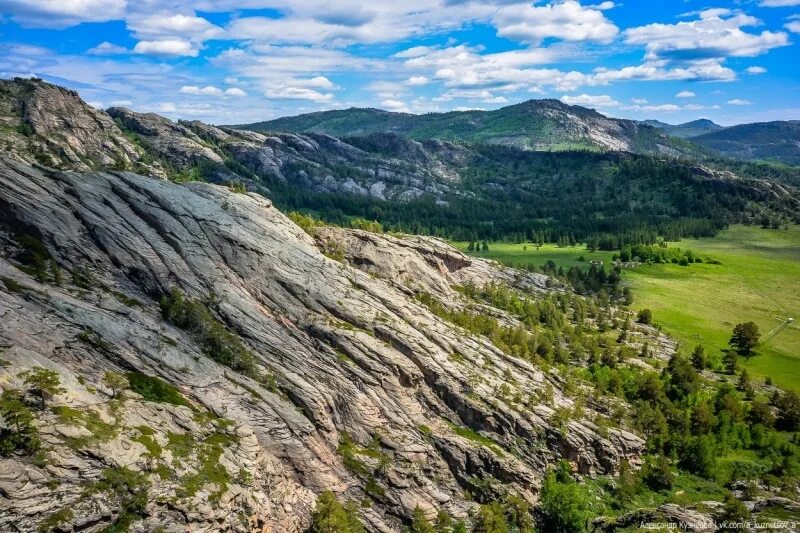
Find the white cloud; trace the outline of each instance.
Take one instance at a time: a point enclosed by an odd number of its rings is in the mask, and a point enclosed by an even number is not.
[[[247,96],[247,93],[243,90],[239,88],[233,87],[225,90],[224,93],[225,96],[236,97],[243,97]]]
[[[743,99],[732,99],[727,102],[729,105],[744,106],[749,105],[752,103],[750,101]]]
[[[604,68],[596,69],[592,79],[599,84],[605,84],[610,82],[630,80],[670,80],[729,81],[735,79],[736,75],[734,71],[721,65],[718,61],[713,60],[696,61],[684,66],[669,68],[667,61],[649,61],[637,66],[629,66],[614,70],[608,70]]]
[[[323,93],[309,88],[297,86],[283,86],[269,89],[264,93],[265,97],[272,99],[291,100],[307,100],[317,102],[328,102],[332,101],[334,97],[332,93]]]
[[[678,92],[675,96],[678,98],[692,98],[696,96],[696,94],[695,93],[690,91],[685,90]]]
[[[382,80],[377,80],[368,84],[364,87],[365,89],[376,93],[378,97],[386,99],[395,99],[395,100],[408,94],[408,89],[405,84],[398,82]]]
[[[223,95],[223,91],[216,87],[210,85],[202,88],[195,86],[182,86],[179,92],[182,94],[196,95],[209,96],[219,96]]]
[[[134,47],[133,52],[137,54],[164,56],[187,56],[196,57],[199,52],[189,41],[177,39],[167,39],[169,40],[139,41]]]
[[[584,93],[576,96],[565,95],[560,98],[561,101],[569,105],[577,105],[589,107],[618,107],[620,103],[608,95],[589,95]]]
[[[222,35],[223,29],[198,16],[193,13],[189,14],[156,12],[156,13],[134,14],[127,16],[127,28],[132,31],[135,38],[145,40],[181,39],[196,42],[201,42]]]
[[[759,19],[740,13],[726,18],[721,18],[722,13],[717,10],[710,10],[700,13],[700,18],[692,21],[681,21],[675,24],[656,23],[625,30],[624,34],[626,43],[645,46],[648,60],[665,59],[691,61],[713,58],[721,59],[728,57],[752,57],[760,55],[774,48],[790,44],[786,32],[763,31],[759,34],[745,32],[741,28],[759,25]]]
[[[0,0],[0,12],[10,14],[12,19],[24,26],[29,27],[63,28],[86,22],[102,22],[118,19],[123,17],[127,4],[127,0]]]
[[[486,98],[482,101],[485,103],[494,104],[505,104],[509,103],[509,101],[506,97],[500,96],[494,96],[492,97]]]
[[[408,109],[405,103],[399,100],[391,99],[386,99],[381,102],[381,106],[386,109],[394,111],[404,111]]]
[[[624,106],[620,109],[626,110],[630,110],[650,112],[656,112],[654,113],[665,112],[670,113],[679,111],[682,109],[681,106],[674,104],[644,105],[640,105],[636,105],[628,106]]]
[[[800,0],[762,0],[759,5],[763,7],[783,7],[796,6],[800,5]]]
[[[549,37],[571,41],[595,41],[605,43],[612,41],[619,32],[618,28],[603,15],[602,10],[613,7],[613,3],[605,2],[599,6],[583,6],[574,0],[567,0],[563,2],[539,6],[523,3],[502,7],[493,18],[493,23],[499,36],[527,43],[538,43]]]
[[[118,55],[127,53],[128,51],[126,48],[109,42],[105,41],[90,49],[86,51],[88,55]]]
[[[425,76],[412,76],[406,80],[406,85],[413,86],[422,86],[427,84],[430,80]]]
[[[751,66],[745,69],[748,74],[755,75],[763,74],[767,72],[768,71],[764,68],[759,66]]]
[[[790,31],[794,33],[800,33],[800,21],[793,21],[784,25],[785,28]]]

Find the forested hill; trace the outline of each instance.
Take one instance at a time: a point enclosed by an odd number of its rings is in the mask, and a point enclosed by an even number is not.
[[[650,154],[690,157],[704,156],[704,149],[683,140],[671,137],[657,128],[633,121],[609,118],[592,109],[564,104],[558,100],[546,99],[528,101],[491,111],[472,110],[418,115],[357,108],[313,113],[244,125],[237,127],[254,131],[287,131],[299,133],[322,133],[338,137],[359,136],[379,132],[400,134],[415,139],[438,139],[476,143],[499,144],[537,150],[568,150],[572,149],[613,150]]]
[[[707,119],[699,119],[676,125],[670,124],[655,120],[647,120],[643,122],[655,127],[670,135],[683,138],[693,138],[703,134],[715,132],[725,128]]]
[[[729,157],[748,160],[756,159],[773,160],[794,165],[800,165],[800,121],[774,121],[739,125],[702,135],[694,138],[695,142]]]
[[[0,81],[0,147],[18,159],[63,170],[126,170],[174,181],[210,181],[260,193],[285,210],[305,212],[344,226],[358,219],[380,222],[387,229],[467,240],[484,239],[595,240],[603,247],[654,241],[657,236],[674,237],[710,235],[731,222],[783,221],[800,214],[796,171],[748,162],[731,171],[723,165],[702,164],[668,158],[617,151],[535,151],[501,144],[459,143],[430,139],[418,141],[396,133],[375,133],[339,139],[324,134],[264,133],[217,127],[197,121],[173,121],[157,115],[118,108],[101,111],[88,106],[76,93],[36,80]],[[606,119],[584,108],[570,108],[584,113],[586,120]],[[553,109],[567,107],[552,101]]]

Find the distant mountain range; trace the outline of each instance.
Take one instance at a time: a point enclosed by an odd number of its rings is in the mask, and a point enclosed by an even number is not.
[[[700,119],[676,125],[673,125],[656,120],[645,120],[644,123],[650,125],[663,131],[670,135],[682,138],[692,138],[701,135],[718,131],[725,128],[707,119]]]
[[[238,128],[256,131],[285,131],[299,133],[321,133],[342,138],[378,133],[393,133],[419,140],[435,138],[443,140],[487,144],[498,144],[542,151],[559,151],[581,149],[600,151],[624,151],[643,154],[694,157],[702,156],[704,151],[696,145],[668,135],[653,126],[630,120],[609,118],[592,109],[564,104],[558,100],[547,99],[528,101],[491,111],[472,110],[418,115],[367,108],[356,108],[319,112],[237,126]]]
[[[780,121],[723,127],[706,118],[675,125],[655,120],[637,121],[609,118],[592,109],[565,104],[557,100],[545,99],[528,101],[491,111],[459,111],[418,115],[392,112],[370,108],[356,108],[318,112],[235,126],[241,129],[264,132],[321,133],[341,138],[362,136],[374,133],[392,133],[418,140],[437,139],[458,142],[507,145],[529,150],[556,151],[583,149],[602,151],[617,151],[695,159],[723,156],[743,160],[770,160],[790,164],[800,164],[800,121]]]
[[[722,129],[692,138],[692,141],[732,158],[748,160],[773,160],[794,165],[800,165],[800,121],[779,121],[743,124]]]

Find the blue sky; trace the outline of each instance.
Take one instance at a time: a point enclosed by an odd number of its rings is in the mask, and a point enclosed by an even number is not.
[[[557,1],[385,0],[77,0],[0,0],[0,77],[35,76],[75,89],[97,108],[118,105],[184,119],[199,119],[215,123],[241,123],[324,109],[365,106],[415,113],[461,109],[492,109],[533,98],[552,98],[597,109],[607,115],[638,119],[651,118],[676,123],[706,116],[724,125],[751,121],[800,119],[800,0],[745,0],[722,2],[686,0]]]

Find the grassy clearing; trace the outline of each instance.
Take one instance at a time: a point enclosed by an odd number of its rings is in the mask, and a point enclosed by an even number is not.
[[[735,226],[712,238],[682,241],[675,245],[718,260],[723,264],[693,264],[686,267],[672,264],[646,265],[625,271],[623,279],[633,289],[635,309],[648,308],[653,310],[655,320],[688,351],[696,344],[704,344],[707,353],[718,354],[726,347],[734,324],[753,320],[764,335],[788,317],[797,319],[793,325],[757,348],[758,355],[743,363],[752,376],[770,376],[776,384],[784,388],[800,391],[800,331],[797,320],[800,316],[800,226],[793,226],[788,230],[766,230],[755,227]],[[612,252],[589,252],[581,246],[560,248],[553,245],[545,245],[539,250],[529,243],[525,251],[522,244],[489,243],[490,252],[474,254],[517,265],[540,265],[551,259],[559,266],[586,265],[591,259],[610,261]],[[466,249],[466,244],[458,243],[461,250]],[[577,261],[582,255],[586,262]]]
[[[554,244],[544,244],[537,250],[536,246],[530,243],[516,244],[500,242],[496,243],[489,243],[489,252],[470,252],[470,255],[494,260],[516,266],[524,266],[528,265],[540,267],[550,259],[566,270],[573,266],[589,267],[591,260],[609,262],[614,252],[604,251],[589,252],[583,245],[577,246],[559,247]],[[466,252],[468,243],[464,242],[453,243],[461,250]]]

